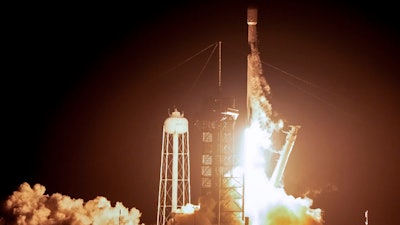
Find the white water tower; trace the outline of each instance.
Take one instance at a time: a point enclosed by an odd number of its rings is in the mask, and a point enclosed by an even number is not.
[[[176,108],[165,121],[163,127],[162,146],[160,172],[157,221],[157,225],[163,225],[167,224],[168,220],[172,219],[173,214],[187,204],[191,203],[190,182],[190,171],[189,148],[189,138],[188,121]]]

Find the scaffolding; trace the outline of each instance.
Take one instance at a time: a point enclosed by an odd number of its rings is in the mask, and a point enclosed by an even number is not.
[[[196,122],[196,126],[201,129],[202,135],[201,178],[201,195],[213,199],[216,205],[213,210],[215,217],[211,219],[212,224],[232,224],[233,219],[243,221],[243,192],[244,194],[243,175],[237,169],[239,165],[238,154],[234,148],[234,133],[236,120],[239,114],[237,109],[235,109],[235,100],[230,96],[225,98],[214,98],[206,99],[205,107],[202,119]]]

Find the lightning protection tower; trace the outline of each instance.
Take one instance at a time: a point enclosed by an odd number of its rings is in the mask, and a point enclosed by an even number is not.
[[[167,224],[168,220],[173,219],[173,214],[179,209],[191,202],[190,183],[190,171],[189,148],[189,140],[188,121],[176,108],[165,121],[163,127],[162,147],[160,172],[159,191],[158,202],[157,225],[163,225]]]

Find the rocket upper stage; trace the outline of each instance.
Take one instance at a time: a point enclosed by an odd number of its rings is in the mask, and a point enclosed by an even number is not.
[[[257,34],[256,30],[257,18],[257,8],[251,7],[250,6],[247,10],[247,15],[248,33],[248,42],[251,46],[251,44],[255,44],[257,41]]]
[[[256,25],[257,23],[257,9],[253,7],[249,7],[247,11],[247,24],[250,25]]]

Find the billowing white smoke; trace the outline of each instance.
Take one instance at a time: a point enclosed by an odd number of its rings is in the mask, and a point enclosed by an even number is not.
[[[290,195],[287,195],[283,187],[276,187],[265,172],[265,168],[268,168],[272,161],[271,154],[265,154],[266,152],[273,153],[280,152],[274,148],[272,136],[273,132],[280,132],[284,126],[282,120],[275,121],[272,117],[272,106],[268,99],[270,92],[270,88],[262,74],[262,65],[257,48],[254,44],[251,54],[248,55],[248,99],[249,121],[250,125],[246,131],[244,155],[245,159],[245,169],[246,173],[245,182],[246,189],[245,194],[245,214],[249,217],[251,225],[318,225],[322,224],[321,209],[311,209],[312,200],[308,198],[296,198]]]
[[[85,202],[81,199],[76,199],[57,193],[50,195],[45,194],[45,186],[36,183],[32,188],[29,184],[25,182],[5,201],[1,211],[0,225],[89,225],[136,225],[140,224],[140,220],[141,212],[135,208],[127,209],[122,203],[117,202],[113,208],[110,201],[103,197],[99,196],[92,200]]]

